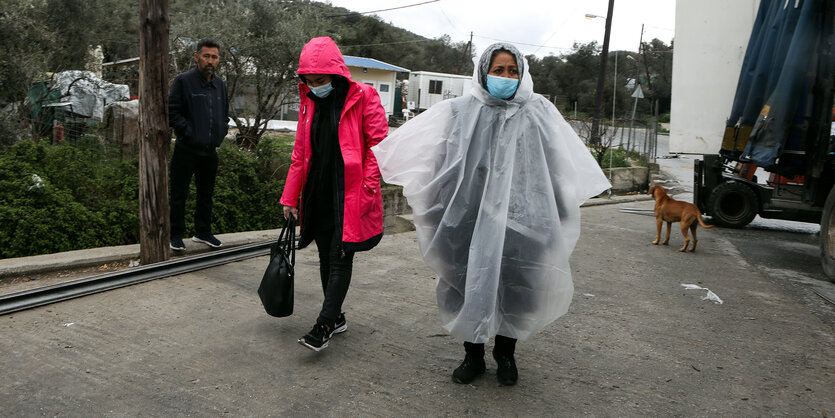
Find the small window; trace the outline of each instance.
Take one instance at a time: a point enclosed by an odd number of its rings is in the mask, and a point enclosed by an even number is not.
[[[380,83],[379,87],[379,91],[382,92],[389,92],[389,86],[388,84]]]
[[[442,94],[442,81],[440,80],[430,80],[429,87],[429,94]]]

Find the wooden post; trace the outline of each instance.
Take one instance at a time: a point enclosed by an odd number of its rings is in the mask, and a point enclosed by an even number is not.
[[[169,29],[168,0],[141,0],[139,12],[140,16],[140,68],[139,85],[140,115],[139,162],[140,260],[143,265],[167,260],[170,256],[168,246],[170,230],[168,188],[168,156],[170,148],[170,137],[168,125],[168,93]]]

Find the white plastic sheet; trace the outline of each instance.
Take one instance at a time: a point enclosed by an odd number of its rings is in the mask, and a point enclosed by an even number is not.
[[[723,304],[723,300],[717,295],[709,289],[693,284],[682,284],[681,286],[685,288],[685,290],[707,290],[706,296],[702,297],[702,300],[706,300],[711,301],[717,304]]]
[[[115,84],[104,81],[91,72],[85,71],[72,70],[55,74],[52,89],[60,91],[63,101],[71,103],[71,111],[82,116],[102,120],[105,105],[116,101],[129,100],[129,87],[125,85]]]
[[[533,91],[533,84],[523,57],[511,45],[498,45],[514,52],[520,65],[521,83],[512,100],[501,100],[490,95],[479,81],[488,64],[495,45],[486,50],[474,75],[471,94],[441,102],[405,124],[373,149],[386,182],[401,185],[413,211],[419,243],[424,260],[438,275],[436,292],[442,323],[453,336],[466,341],[483,343],[496,334],[525,340],[567,311],[573,295],[573,284],[568,260],[580,233],[580,203],[610,188],[609,183],[583,143],[551,103]]]

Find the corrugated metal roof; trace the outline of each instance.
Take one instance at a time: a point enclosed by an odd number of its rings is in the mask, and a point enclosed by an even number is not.
[[[383,62],[376,59],[344,55],[343,57],[347,66],[378,69],[399,72],[410,72],[410,70]]]
[[[447,73],[442,73],[427,71],[414,71],[416,72],[411,72],[410,76],[414,77],[425,76],[431,76],[451,78],[468,79],[472,79],[472,76],[464,75],[451,74]]]

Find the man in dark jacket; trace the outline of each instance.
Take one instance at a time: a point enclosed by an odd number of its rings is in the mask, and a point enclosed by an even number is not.
[[[194,233],[192,240],[217,248],[223,244],[212,234],[211,227],[212,200],[218,165],[217,148],[228,132],[228,98],[225,84],[215,73],[219,60],[219,44],[210,38],[199,41],[194,57],[196,68],[177,76],[172,85],[169,100],[169,121],[177,137],[171,162],[170,179],[170,210],[171,226],[170,247],[177,252],[185,250],[183,239],[185,231],[185,205],[192,174],[195,178],[196,194],[196,206],[194,216]]]

